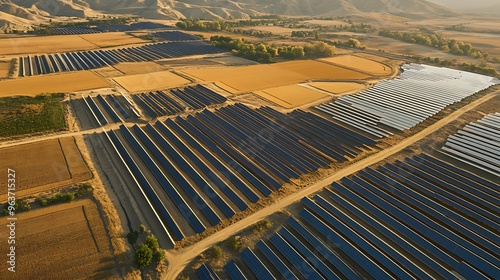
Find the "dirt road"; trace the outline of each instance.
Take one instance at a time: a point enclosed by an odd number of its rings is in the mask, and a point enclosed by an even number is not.
[[[459,109],[418,133],[405,139],[397,144],[393,146],[355,163],[324,179],[298,192],[286,197],[272,205],[252,214],[251,215],[212,235],[192,246],[184,248],[178,251],[168,251],[166,255],[168,262],[168,271],[164,279],[175,279],[192,260],[205,250],[244,229],[250,225],[290,205],[304,197],[314,193],[320,190],[331,183],[365,168],[395,154],[460,117],[464,113],[487,101],[496,95],[498,92],[488,94],[481,98]]]

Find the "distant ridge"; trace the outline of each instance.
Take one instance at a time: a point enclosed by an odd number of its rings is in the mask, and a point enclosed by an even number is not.
[[[82,18],[109,14],[113,15],[122,14],[138,16],[151,19],[168,19],[191,18],[217,19],[238,18],[249,18],[253,16],[265,14],[314,16],[335,16],[358,15],[365,13],[385,13],[397,15],[416,15],[424,17],[452,16],[456,14],[446,8],[429,2],[425,0],[286,0],[177,0],[88,0],[56,0],[50,1],[28,0],[0,0],[0,29],[13,28],[29,25],[35,25],[41,22],[48,22],[51,18],[61,16]]]

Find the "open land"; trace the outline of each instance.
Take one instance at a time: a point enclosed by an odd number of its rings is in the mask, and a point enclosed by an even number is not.
[[[72,136],[65,138],[55,139],[14,146],[0,149],[0,167],[4,170],[10,168],[16,171],[17,182],[16,195],[23,196],[87,180],[92,178],[92,174],[88,168],[79,151]],[[6,188],[6,181],[0,183],[0,188]],[[5,191],[0,197],[0,201],[6,196]]]
[[[37,53],[52,53],[70,51],[95,49],[96,45],[84,39],[78,35],[59,35],[55,36],[40,36],[26,37],[26,36],[14,38],[2,39],[0,41],[0,55],[28,54]]]
[[[18,214],[17,217],[19,222],[16,223],[16,268],[15,279],[34,279],[42,276],[46,278],[59,279],[107,278],[115,276],[115,262],[110,250],[110,245],[103,222],[100,217],[96,204],[88,199],[52,206]],[[6,268],[0,272],[0,278],[5,279],[9,277]],[[5,229],[8,223],[7,219],[1,219],[0,224]],[[7,242],[2,242],[2,251],[7,252]],[[2,231],[1,237],[7,240],[6,231]]]
[[[120,63],[113,66],[114,68],[127,75],[143,74],[148,73],[161,71],[166,69],[164,67],[154,62],[140,62],[132,63],[128,62],[126,63]]]
[[[313,82],[307,84],[311,86],[328,92],[334,94],[341,94],[348,93],[356,91],[360,91],[366,88],[366,85],[358,83],[342,82]]]
[[[114,80],[129,92],[147,91],[150,90],[181,86],[181,85],[188,84],[190,81],[169,71],[160,71],[162,72],[157,72],[145,74],[131,75],[115,78]]]
[[[255,94],[269,101],[285,108],[292,108],[300,106],[329,96],[318,91],[298,85],[291,85],[289,86],[285,86],[273,88],[268,89],[260,91],[256,91]]]
[[[43,75],[27,77],[20,79],[8,80],[0,81],[0,87],[2,90],[0,93],[0,97],[13,96],[34,96],[43,93],[55,93],[74,92],[109,87],[110,85],[107,81],[94,73],[89,71],[81,71],[77,72],[72,72],[53,75]]]
[[[87,34],[80,35],[81,38],[99,47],[106,47],[123,45],[132,44],[147,43],[148,41],[127,34],[123,32],[109,32],[105,33]]]
[[[11,62],[9,61],[0,61],[0,78],[4,78],[8,76],[10,68],[11,68]]]
[[[344,55],[342,56],[338,56],[327,58],[320,59],[320,61],[324,61],[330,63],[349,68],[354,69],[357,71],[364,72],[376,76],[382,76],[389,75],[393,72],[391,68],[381,63],[367,59],[351,55]]]

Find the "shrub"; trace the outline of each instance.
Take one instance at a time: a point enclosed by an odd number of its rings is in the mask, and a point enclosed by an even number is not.
[[[150,236],[147,236],[144,244],[146,244],[149,248],[155,252],[159,249],[159,246],[157,238],[153,235],[148,235]]]
[[[213,260],[217,260],[221,258],[222,258],[223,254],[223,250],[218,246],[213,246],[213,247],[207,250],[208,256],[209,258]]]
[[[149,232],[149,231],[145,225],[141,224],[140,227],[140,233],[144,233]]]
[[[272,222],[268,219],[264,219],[256,223],[253,227],[255,232],[261,232],[271,227],[272,226]]]
[[[233,236],[229,241],[229,248],[237,252],[239,252],[243,246],[243,243],[240,236]]]
[[[153,251],[145,244],[141,244],[135,251],[135,262],[139,269],[143,269],[150,265],[153,257]]]
[[[65,194],[64,199],[66,202],[70,202],[74,200],[75,200],[75,194],[71,192],[69,192]]]
[[[164,260],[165,258],[165,251],[161,249],[158,249],[155,254],[156,259],[160,262]]]

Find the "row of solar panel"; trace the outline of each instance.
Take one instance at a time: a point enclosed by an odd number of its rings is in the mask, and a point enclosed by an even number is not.
[[[500,178],[500,113],[491,114],[476,122],[468,124],[464,128],[448,138],[446,144],[442,147],[442,151],[449,156],[473,166],[483,170]]]
[[[439,112],[446,107],[489,87],[497,83],[492,77],[455,70],[424,65],[411,64],[402,66],[404,72],[398,78],[381,82],[371,88],[357,94],[343,96],[331,103],[316,106],[317,109],[331,115],[335,120],[345,123],[372,135],[381,138],[392,134],[379,125],[385,125],[400,131],[410,129]],[[441,93],[436,96],[436,92]]]
[[[183,89],[173,89],[168,92],[159,91],[134,95],[133,98],[136,102],[150,117],[155,118],[161,116],[174,115],[185,110],[186,107],[193,109],[199,109],[207,107],[211,105],[224,103],[227,99],[213,91],[201,85],[184,87]]]
[[[176,209],[169,209],[178,225],[190,225],[176,228],[171,232],[182,232],[173,239],[179,240],[186,236],[203,232],[206,228],[217,225],[221,220],[232,217],[235,213],[247,209],[249,204],[269,195],[290,179],[285,171],[293,171],[294,176],[315,171],[319,166],[326,166],[333,161],[318,150],[325,149],[315,145],[316,141],[311,137],[313,132],[320,131],[337,139],[338,146],[345,149],[348,145],[354,145],[355,141],[373,144],[370,140],[336,126],[317,116],[303,112],[292,113],[287,116],[268,109],[279,122],[273,120],[270,116],[240,104],[220,108],[215,114],[207,110],[195,115],[191,115],[186,118],[167,119],[164,123],[159,121],[152,125],[148,124],[143,128],[135,125],[131,131],[125,126],[120,126],[120,133],[130,145],[129,155],[135,154],[143,161],[148,170],[141,170],[142,173],[151,175],[162,189],[156,190],[167,195],[163,201],[164,205],[175,205]],[[238,150],[238,145],[246,144],[251,145],[250,138],[259,141],[259,145]],[[303,128],[299,125],[314,127],[301,134],[295,131]],[[278,179],[275,172],[282,172]],[[330,142],[325,142],[321,145],[328,146]],[[257,147],[266,151],[257,151]]]
[[[161,32],[156,32],[151,34],[154,36],[169,41],[193,41],[200,40],[202,39],[198,36],[191,35],[183,32],[177,31],[165,31]]]
[[[351,178],[344,178],[311,199],[306,197],[302,201],[305,207],[299,214],[302,222],[291,216],[283,228],[267,241],[259,241],[254,252],[247,248],[240,255],[240,259],[230,261],[224,268],[227,274],[220,278],[241,279],[253,278],[262,279],[367,279],[456,279],[494,279],[500,271],[499,250],[500,238],[498,234],[499,224],[497,217],[499,201],[498,193],[500,185],[486,180],[431,156],[423,154],[392,164],[386,164],[375,169],[367,168]],[[219,279],[210,266],[205,264],[198,272],[199,279]]]
[[[94,27],[84,26],[73,26],[52,28],[50,29],[53,34],[67,35],[72,34],[89,34],[105,32],[128,31],[142,30],[153,29],[170,29],[174,27],[161,24],[149,22],[139,22],[141,23],[124,24],[106,25],[102,25]]]
[[[110,123],[122,123],[125,119],[131,118],[125,107],[120,104],[117,99],[114,95],[106,95],[106,98],[101,95],[98,95],[94,98],[90,96],[84,97],[82,95],[82,100],[83,100],[93,119],[95,119],[98,126],[103,126]],[[97,100],[98,102],[94,101]]]
[[[123,48],[108,50],[72,52],[57,54],[38,55],[23,57],[19,57],[19,75],[20,77],[69,71],[88,70],[117,64],[123,62],[130,62],[153,61],[167,58],[185,56],[199,54],[210,54],[223,52],[223,50],[209,45],[203,42],[193,41],[185,41],[181,42],[167,42],[147,45],[136,47]]]

